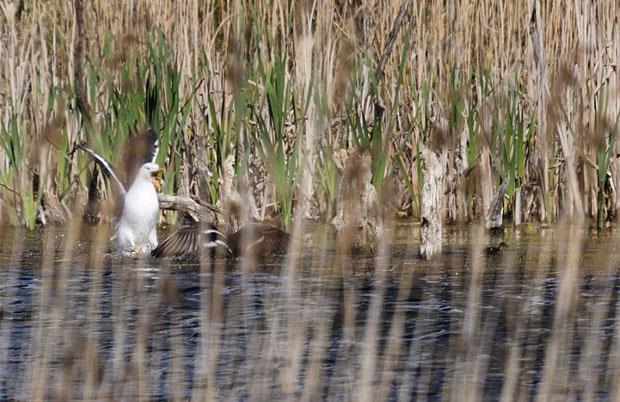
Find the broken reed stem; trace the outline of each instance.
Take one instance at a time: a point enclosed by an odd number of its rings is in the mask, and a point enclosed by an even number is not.
[[[74,0],[73,4],[74,8],[74,15],[73,58],[72,62],[73,68],[73,80],[75,87],[75,95],[76,105],[82,115],[88,120],[90,120],[90,115],[87,102],[86,93],[86,87],[84,77],[84,59],[84,43],[85,39],[84,14],[83,0]]]
[[[197,221],[204,219],[210,222],[217,222],[221,217],[221,212],[217,207],[204,203],[199,203],[193,199],[187,196],[183,196],[164,194],[159,193],[158,197],[160,209],[165,210],[170,210],[188,213],[191,216]]]
[[[439,154],[423,145],[422,144],[420,153],[424,162],[424,168],[423,172],[424,182],[421,198],[420,252],[422,258],[429,260],[434,256],[441,253],[442,249],[442,226],[444,198],[446,154],[443,152]]]
[[[579,299],[579,283],[581,263],[581,252],[584,239],[584,229],[579,225],[574,227],[566,226],[572,230],[562,230],[562,238],[567,246],[567,254],[558,250],[557,261],[564,261],[564,268],[559,274],[558,295],[555,307],[552,330],[545,357],[545,362],[537,399],[539,401],[547,401],[551,399],[552,395],[556,395],[566,383],[561,378],[570,371],[569,363],[565,358],[571,349],[573,344],[571,327],[573,328],[577,303]]]
[[[360,357],[359,387],[355,395],[355,400],[366,402],[375,400],[374,395],[374,382],[379,358],[377,350],[378,346],[379,332],[381,328],[381,322],[384,297],[389,260],[389,253],[391,240],[388,235],[378,239],[378,247],[377,254],[375,258],[375,268],[373,278],[373,293],[368,312],[368,317],[364,331],[364,338],[362,344],[362,348],[363,352]]]

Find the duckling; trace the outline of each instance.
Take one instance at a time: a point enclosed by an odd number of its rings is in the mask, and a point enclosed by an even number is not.
[[[502,241],[497,244],[497,246],[490,246],[486,248],[486,251],[487,255],[496,255],[500,253],[502,251],[508,248],[508,245],[503,241]]]

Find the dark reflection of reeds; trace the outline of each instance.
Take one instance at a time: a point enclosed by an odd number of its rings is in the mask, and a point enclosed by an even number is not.
[[[480,227],[448,230],[444,255],[430,262],[416,258],[415,240],[410,235],[411,225],[389,225],[375,257],[348,257],[335,255],[333,233],[318,225],[304,228],[294,269],[290,270],[290,256],[270,265],[241,267],[236,263],[204,255],[199,264],[174,261],[123,260],[107,253],[109,232],[103,225],[87,236],[79,223],[72,223],[66,232],[47,227],[36,240],[21,230],[7,231],[2,244],[1,347],[2,396],[24,399],[200,399],[246,399],[443,400],[552,400],[556,399],[613,400],[618,396],[618,258],[614,255],[615,231],[593,235],[582,228],[567,224],[531,233],[525,228],[510,228],[506,234],[510,247],[498,255],[487,255],[485,234]],[[78,245],[78,233],[90,240]]]

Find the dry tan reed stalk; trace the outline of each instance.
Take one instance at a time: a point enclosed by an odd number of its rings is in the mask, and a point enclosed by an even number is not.
[[[52,227],[44,231],[42,242],[42,258],[41,262],[42,274],[42,280],[49,286],[43,286],[39,294],[39,305],[48,307],[40,310],[37,325],[36,332],[32,339],[36,349],[30,352],[31,360],[29,361],[28,368],[26,375],[27,380],[25,384],[29,388],[21,390],[23,391],[22,399],[41,400],[45,396],[48,376],[47,371],[51,353],[50,348],[53,341],[45,335],[49,332],[45,325],[55,325],[48,316],[52,316],[52,312],[53,305],[51,305],[54,280],[54,259],[55,241],[54,236],[56,232]],[[49,331],[51,336],[57,335],[53,332]]]
[[[329,323],[331,321],[331,317],[327,317],[319,316],[318,331],[315,327],[316,334],[310,346],[310,364],[306,371],[305,376],[304,386],[302,390],[300,400],[305,402],[315,400],[318,398],[321,393],[322,380],[324,380],[320,374],[323,362],[323,358],[327,344],[327,339],[328,331],[331,329]]]
[[[284,281],[286,304],[293,307],[286,319],[287,323],[286,329],[290,354],[284,366],[286,370],[282,376],[282,386],[284,394],[289,398],[294,395],[303,352],[302,348],[303,342],[303,323],[298,320],[294,305],[299,307],[300,289],[298,283],[299,274],[298,269],[301,253],[301,244],[304,225],[303,217],[314,217],[316,213],[313,204],[314,185],[312,173],[315,169],[315,148],[317,141],[317,130],[324,125],[321,118],[316,109],[316,105],[319,101],[319,87],[312,80],[317,77],[313,72],[315,66],[321,65],[314,60],[313,55],[315,48],[315,36],[312,31],[312,21],[315,15],[320,21],[327,22],[322,15],[317,15],[326,7],[320,7],[317,1],[302,2],[296,11],[294,24],[296,65],[295,73],[297,92],[304,98],[309,97],[308,108],[304,117],[303,134],[303,152],[298,164],[299,202],[301,209],[297,211],[294,220],[291,243],[288,250]],[[303,393],[307,399],[310,391],[317,385],[310,384]],[[322,349],[323,339],[317,342],[317,348]]]
[[[377,370],[380,376],[379,385],[375,394],[376,400],[387,400],[390,387],[391,377],[396,370],[398,365],[403,364],[397,360],[403,354],[403,337],[405,317],[404,311],[399,309],[394,313],[388,334],[388,340],[381,360],[378,365]],[[403,266],[398,279],[398,289],[397,302],[403,305],[409,295],[414,278],[414,275],[411,269],[405,269]]]
[[[605,316],[609,313],[607,309],[600,306],[609,306],[612,295],[613,289],[608,282],[609,278],[612,278],[617,269],[618,260],[613,254],[614,246],[610,241],[599,254],[609,256],[602,271],[598,274],[594,280],[593,288],[597,289],[602,288],[601,294],[597,296],[597,302],[591,309],[590,318],[584,326],[587,330],[578,365],[579,382],[582,390],[582,398],[584,401],[591,402],[596,400],[599,376],[602,367],[602,363],[605,359],[603,348],[604,341],[601,335],[603,331]]]
[[[212,319],[221,320],[221,278],[218,282],[220,287],[216,288],[214,284],[208,284],[211,276],[211,281],[215,282],[215,278],[210,275],[217,269],[221,271],[221,267],[216,268],[214,261],[206,255],[200,255],[200,286],[203,290],[200,299],[200,332],[201,336],[194,359],[194,363],[195,371],[194,375],[196,379],[192,394],[192,400],[199,400],[204,395],[215,397],[214,383],[213,374],[210,369],[212,368],[217,357],[218,340],[214,335],[219,333],[217,328],[212,330],[210,323]],[[213,351],[211,342],[215,342]],[[222,277],[220,272],[217,277]]]
[[[299,211],[293,224],[292,236],[287,253],[286,264],[282,273],[284,276],[282,280],[284,290],[284,304],[290,307],[287,313],[281,318],[284,322],[286,342],[287,348],[289,352],[281,374],[281,385],[283,392],[288,398],[292,398],[296,390],[296,384],[302,358],[303,350],[303,322],[298,312],[302,309],[300,302],[300,298],[301,290],[299,282],[300,275],[299,270],[299,265],[302,249],[303,217]]]
[[[500,314],[494,310],[484,315],[481,321],[481,328],[480,333],[476,341],[477,345],[473,353],[475,354],[473,368],[473,375],[474,381],[472,386],[473,390],[467,397],[470,401],[480,400],[483,396],[483,389],[484,379],[488,377],[488,367],[492,354],[495,340],[494,338],[501,319]],[[498,289],[514,289],[517,275],[516,268],[517,256],[515,251],[507,250],[509,251],[502,256],[501,271],[498,275],[499,277],[494,286]],[[504,296],[497,294],[491,298],[489,304],[502,306],[501,298]],[[508,364],[504,374],[507,382],[510,382],[510,377],[511,373],[508,371],[512,368]],[[517,353],[516,345],[509,351],[512,353]]]
[[[89,267],[92,271],[93,282],[89,288],[88,298],[87,316],[96,318],[101,308],[102,302],[101,294],[103,290],[103,273],[104,255],[109,237],[108,227],[101,225],[96,228],[92,239],[92,243],[90,253]],[[99,333],[101,329],[98,321],[94,320],[88,322],[86,327],[87,345],[83,360],[84,381],[82,391],[81,398],[87,400],[96,399],[103,374],[103,370],[97,343],[97,341],[91,334]]]
[[[131,378],[131,369],[130,365],[126,363],[125,349],[129,342],[129,329],[134,327],[132,319],[130,316],[130,303],[124,303],[129,299],[128,295],[133,293],[132,284],[133,279],[131,270],[125,265],[121,265],[118,282],[119,286],[112,287],[112,317],[113,327],[111,360],[105,368],[104,385],[102,393],[108,398],[120,398],[125,392],[124,388],[126,384]]]
[[[620,359],[616,358],[620,355],[620,320],[616,320],[614,331],[613,343],[610,349],[611,351],[611,355],[616,357],[609,365],[609,371],[606,377],[609,384],[611,384],[611,392],[610,392],[612,399],[617,400],[620,396]],[[620,311],[620,308],[616,304],[615,315],[617,318]]]
[[[542,401],[549,400],[552,396],[563,392],[569,385],[564,377],[570,370],[567,362],[562,358],[568,355],[572,344],[572,328],[574,321],[576,305],[579,297],[578,286],[578,281],[580,270],[580,260],[582,247],[584,239],[584,231],[578,226],[570,230],[564,230],[565,235],[561,237],[563,243],[567,245],[568,252],[565,256],[558,250],[557,260],[562,262],[565,268],[559,273],[558,295],[554,313],[552,333],[546,351],[544,368],[537,400]]]
[[[355,395],[355,399],[359,401],[370,401],[374,400],[373,385],[375,381],[377,366],[377,347],[384,293],[385,289],[385,284],[388,268],[390,244],[390,239],[387,235],[377,240],[378,248],[375,260],[373,283],[373,294],[369,308],[367,321],[362,344],[363,351],[360,357],[359,387]]]
[[[311,97],[304,119],[303,136],[303,155],[300,159],[298,168],[302,173],[300,184],[300,189],[304,201],[302,207],[303,214],[307,217],[313,217],[317,214],[313,211],[314,193],[314,185],[311,173],[315,171],[315,145],[317,141],[318,130],[321,126],[316,108],[319,94],[318,86],[312,84],[315,78],[313,72],[315,64],[313,58],[313,53],[315,46],[315,38],[312,31],[312,23],[319,3],[315,0],[301,3],[295,13],[296,20],[294,25],[295,39],[295,71],[296,91],[302,98]]]
[[[419,312],[417,319],[417,323],[412,334],[412,340],[406,355],[410,358],[404,362],[406,369],[400,379],[400,388],[398,391],[398,399],[402,401],[410,399],[411,395],[415,395],[416,399],[423,400],[427,399],[430,383],[430,365],[424,359],[428,357],[425,353],[423,341],[424,337],[431,333],[436,329],[426,324],[433,322],[432,317],[434,312],[429,308]],[[422,289],[421,301],[430,300],[439,289],[440,283]],[[406,269],[415,269],[421,266],[419,263],[412,263],[402,268]],[[445,270],[451,270],[455,268],[449,262]],[[412,389],[415,384],[417,387],[416,392]]]
[[[183,332],[181,327],[174,324],[182,322],[181,310],[178,307],[178,300],[180,297],[179,291],[170,275],[170,268],[166,267],[167,276],[165,277],[165,281],[162,285],[164,296],[169,300],[163,301],[169,304],[172,309],[170,343],[170,354],[169,363],[165,370],[171,373],[168,381],[171,391],[171,399],[175,401],[184,401],[190,393],[187,385],[185,381],[186,375],[188,374],[184,367],[185,359],[184,355]]]
[[[17,267],[21,262],[22,255],[24,250],[25,232],[25,228],[18,228],[11,232],[11,242],[8,241],[9,238],[5,224],[0,217],[0,230],[2,230],[2,248],[0,248],[3,255],[9,255],[8,264],[12,267]],[[4,362],[8,361],[10,350],[9,350],[11,331],[14,325],[4,322],[0,331],[0,361]],[[15,297],[14,292],[1,292],[0,299],[3,305],[8,304],[8,301]],[[5,376],[9,374],[3,364],[0,374]],[[17,278],[9,277],[9,283],[17,281]],[[10,246],[10,250],[4,248]],[[18,392],[23,391],[18,388]]]
[[[450,395],[452,400],[476,401],[478,396],[478,369],[477,350],[479,346],[481,319],[482,282],[486,267],[486,260],[482,248],[484,235],[481,226],[471,228],[472,235],[471,260],[471,276],[469,280],[466,307],[463,319],[462,333],[457,346],[459,353],[455,365],[453,376],[450,383],[448,395]]]
[[[503,384],[500,399],[501,402],[508,402],[516,400],[516,393],[519,376],[520,365],[519,364],[519,356],[520,350],[517,342],[513,340],[509,342],[509,353],[505,373],[505,380]]]
[[[550,273],[544,269],[553,270],[552,261],[552,256],[550,252],[540,252],[530,245],[527,250],[526,257],[528,261],[534,261],[538,269],[534,272],[534,276],[531,281],[530,289],[525,295],[526,303],[517,310],[516,314],[519,324],[515,330],[517,337],[525,337],[525,345],[531,345],[538,341],[537,337],[530,329],[540,327],[543,323],[543,303],[545,295],[543,294],[545,277]],[[534,382],[533,374],[534,359],[529,359],[524,361],[518,374],[516,394],[516,399],[529,398],[531,393],[530,384]],[[551,244],[558,245],[557,239],[552,239]],[[523,353],[524,357],[529,357],[524,350]],[[546,238],[544,230],[541,235]],[[532,254],[539,253],[537,258]]]

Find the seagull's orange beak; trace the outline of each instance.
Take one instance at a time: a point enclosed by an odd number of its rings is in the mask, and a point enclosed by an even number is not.
[[[162,179],[158,176],[165,171],[162,167],[160,169],[156,171],[151,173],[152,182],[157,192],[161,192],[161,185]]]

